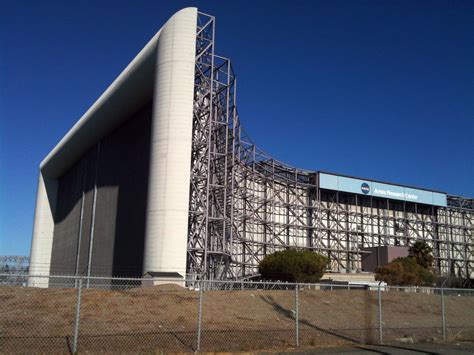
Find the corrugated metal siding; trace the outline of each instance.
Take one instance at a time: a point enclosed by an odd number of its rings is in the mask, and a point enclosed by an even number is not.
[[[96,147],[93,147],[86,156],[86,178],[85,182],[84,207],[83,212],[82,233],[80,247],[80,251],[78,267],[78,274],[82,275],[87,273],[88,257],[90,238],[90,232],[92,217],[93,194],[95,173],[97,158],[97,151]]]
[[[55,224],[52,249],[51,262],[51,274],[56,275],[72,275],[75,273],[77,248],[78,244],[82,190],[84,174],[84,160],[80,160],[59,180],[58,187],[58,192],[57,207],[55,215]]]
[[[147,197],[150,141],[151,102],[117,129],[101,140],[98,166],[97,162],[97,146],[92,148],[64,175],[59,179],[58,206],[55,218],[51,274],[75,274],[77,258],[79,258],[79,274],[87,274],[92,219],[94,186],[97,167],[97,191],[96,214],[91,265],[91,275],[110,276],[115,275],[140,276],[142,271]],[[81,202],[83,185],[85,192],[80,250],[78,254]]]

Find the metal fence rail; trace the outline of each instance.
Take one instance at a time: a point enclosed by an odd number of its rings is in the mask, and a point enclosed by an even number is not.
[[[147,279],[35,275],[18,277],[10,274],[0,275],[0,353],[64,353],[89,352],[144,352],[237,351],[356,344],[406,343],[431,341],[474,340],[474,290],[381,286],[370,289],[360,285],[310,284],[234,281],[201,281],[188,284],[182,280],[170,280],[155,286],[153,280]]]

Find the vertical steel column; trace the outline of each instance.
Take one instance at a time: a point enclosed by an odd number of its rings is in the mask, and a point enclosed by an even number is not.
[[[359,234],[359,231],[363,232],[363,226],[362,228],[363,222],[362,208],[359,204],[358,196],[356,193],[355,198],[355,211],[354,215],[356,232],[355,245],[356,243],[356,265],[357,265],[356,269],[358,270],[362,270],[362,255],[359,248],[360,244],[364,247],[364,234]],[[359,211],[359,207],[361,207],[360,209]],[[359,228],[360,225],[360,230]],[[353,233],[352,236],[353,238]]]
[[[370,246],[373,247],[374,247],[374,232],[373,234],[374,229],[374,225],[373,210],[373,196],[370,196],[370,235]],[[377,245],[378,247],[378,244]]]
[[[204,280],[209,278],[207,267],[208,268],[207,264],[208,244],[209,233],[210,199],[211,193],[210,189],[211,179],[211,166],[212,146],[211,142],[212,138],[213,121],[214,113],[213,99],[214,95],[214,51],[215,29],[215,24],[214,17],[211,17],[212,23],[212,34],[211,51],[210,76],[209,80],[210,84],[209,109],[208,125],[207,150],[207,165],[206,196],[205,221],[205,226],[204,257],[203,264]]]
[[[87,176],[87,158],[86,161],[83,175],[82,190],[81,200],[80,215],[79,227],[78,238],[76,256],[76,261],[75,276],[78,276],[79,274],[80,255],[81,249],[82,234],[83,228],[84,202],[85,196],[85,188]],[[75,287],[77,287],[77,279],[75,279]]]
[[[389,224],[389,199],[386,199],[386,208],[384,208],[383,219],[384,241],[384,245],[390,245]]]
[[[452,210],[450,209],[446,209],[446,219],[445,223],[446,227],[446,245],[448,264],[448,276],[455,275],[454,263],[451,259],[451,257],[455,257],[454,256],[452,252],[452,243],[453,239],[452,228]]]
[[[97,151],[95,171],[94,182],[93,198],[92,215],[90,231],[89,252],[88,256],[87,275],[87,289],[90,285],[91,267],[93,248],[94,235],[95,227],[96,213],[97,193],[97,187],[98,173],[100,154],[100,139],[97,145]]]
[[[188,233],[188,267],[189,271],[199,274],[198,278],[206,278],[208,247],[209,226],[208,219],[210,207],[210,197],[209,185],[211,145],[210,141],[213,112],[213,99],[214,51],[214,40],[213,35],[214,17],[198,12],[198,23],[196,37],[195,90],[194,95],[193,128],[195,136],[193,140],[193,148],[191,164],[190,198],[190,213]]]
[[[274,240],[275,234],[275,222],[280,219],[278,217],[277,219],[275,204],[276,196],[277,196],[275,188],[275,162],[272,158],[271,162],[272,164],[271,186],[271,219],[270,223],[271,223],[272,234],[273,234],[271,238]],[[270,247],[272,253],[275,252],[275,247],[274,245]]]
[[[245,212],[246,207],[245,198],[239,190],[240,195],[239,196],[239,207],[241,203],[243,206],[243,212],[239,219],[240,224],[239,227],[239,234],[241,233],[245,240],[245,235],[246,229],[245,225],[246,217],[246,210]],[[239,259],[240,264],[238,265],[239,269],[236,274],[240,275],[242,277],[244,276],[245,266],[244,268],[245,256],[244,254],[245,250],[245,246],[244,242],[239,241],[238,243]],[[236,138],[238,139],[237,154],[238,159],[240,163],[242,152],[241,137],[242,139],[240,122],[237,130],[237,134]],[[243,171],[239,171],[240,183],[246,178]]]
[[[324,245],[321,229],[323,221],[322,213],[323,215],[322,206],[321,196],[320,181],[320,175],[318,172],[317,181],[317,229],[318,249],[317,249],[320,254],[321,252],[321,247]]]
[[[432,229],[433,237],[433,251],[434,249],[436,267],[438,271],[438,274],[442,275],[442,272],[440,246],[439,240],[440,240],[438,224],[437,210],[435,214],[435,210],[434,206],[431,206]]]
[[[73,354],[77,354],[77,348],[79,332],[80,322],[81,297],[82,289],[82,281],[83,281],[82,277],[79,278],[77,296],[76,308],[75,317],[74,327],[73,346]]]
[[[317,246],[316,250],[320,253],[321,244],[320,241],[320,231],[321,215],[319,196],[319,172],[316,176],[314,183],[316,185],[315,196],[316,204],[315,206],[313,202],[313,207],[312,211],[313,215],[311,222],[311,227],[315,227],[315,229],[312,229],[313,245],[311,246]]]
[[[285,213],[286,220],[285,218],[286,224],[285,222],[286,236],[286,246],[290,246],[290,197],[290,188],[289,183],[286,187],[285,192],[285,200],[286,204]]]
[[[405,246],[407,246],[409,245],[408,238],[408,223],[409,225],[406,209],[406,201],[403,201],[403,229],[404,227],[403,233]]]
[[[342,211],[345,221],[343,224],[344,229],[346,249],[347,251],[345,256],[346,260],[346,272],[350,272],[351,268],[352,268],[352,264],[351,245],[349,227],[349,208],[350,198],[346,198],[348,199],[343,202],[344,206],[342,210]]]
[[[230,200],[231,198],[230,225],[230,248],[231,256],[233,256],[238,252],[234,248],[234,236],[233,234],[235,226],[234,225],[234,206],[236,202],[235,197],[235,181],[236,159],[235,155],[236,135],[236,83],[237,85],[236,78],[234,78],[233,87],[234,85],[234,91],[232,107],[232,157],[231,184],[231,193]],[[238,276],[238,271],[233,269],[234,276]]]
[[[228,167],[229,145],[229,110],[230,88],[231,83],[230,79],[231,75],[230,69],[230,60],[225,61],[227,68],[226,88],[225,109],[225,119],[226,123],[225,136],[225,152],[224,161],[223,202],[223,224],[222,231],[223,229],[222,244],[222,252],[225,253],[230,252],[231,248],[228,245],[228,237],[226,233],[227,229],[227,202],[228,194],[227,196],[228,188]],[[229,272],[225,268],[224,271],[219,274],[219,279],[223,277],[223,274]]]
[[[344,252],[343,250],[341,253],[341,248],[342,246],[340,241],[341,241],[340,233],[339,228],[340,218],[339,191],[336,191],[336,216],[335,220],[336,226],[336,246],[337,250],[336,255],[337,260],[336,261],[338,264],[338,271],[341,272],[348,272],[347,267],[347,263],[344,265],[342,263],[341,257]],[[345,271],[341,270],[343,265]],[[347,261],[347,256],[346,259]]]
[[[463,242],[463,252],[465,273],[465,277],[468,278],[470,277],[469,268],[469,259],[468,242],[466,225],[465,218],[466,212],[462,209],[460,209],[461,221],[461,227]]]

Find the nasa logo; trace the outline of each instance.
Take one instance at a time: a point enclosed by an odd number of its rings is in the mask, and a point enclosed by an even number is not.
[[[362,183],[361,187],[361,191],[365,194],[368,194],[370,191],[370,186],[366,183]]]

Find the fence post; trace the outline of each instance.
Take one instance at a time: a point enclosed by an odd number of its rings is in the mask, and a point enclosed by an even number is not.
[[[82,284],[83,280],[81,276],[78,281],[77,296],[76,308],[75,317],[74,329],[73,346],[73,354],[77,354],[77,346],[79,333],[80,321],[81,298],[82,290]]]
[[[382,314],[382,301],[381,286],[379,281],[378,290],[378,307],[379,325],[379,344],[383,344],[383,333]]]
[[[203,284],[201,281],[200,285],[199,292],[198,315],[198,320],[197,339],[197,351],[200,351],[201,347],[201,337],[202,317],[202,311],[203,291]]]
[[[442,325],[442,329],[443,339],[445,342],[446,338],[446,322],[445,313],[444,294],[444,290],[445,289],[441,288],[441,307]]]
[[[295,317],[296,337],[296,347],[299,347],[299,286],[300,285],[296,284],[295,289]]]

